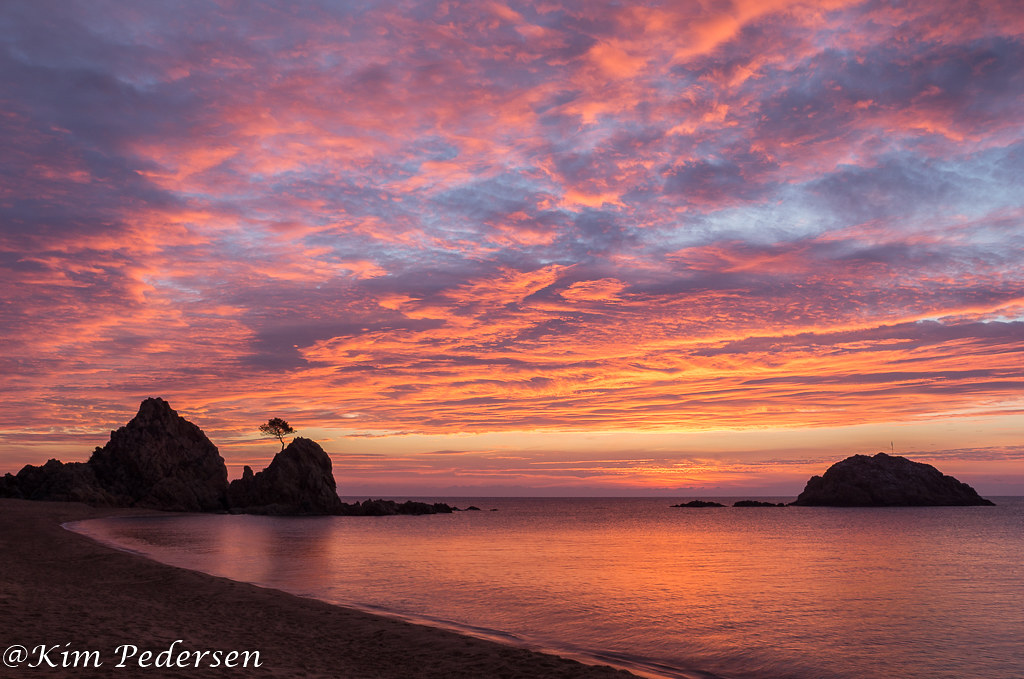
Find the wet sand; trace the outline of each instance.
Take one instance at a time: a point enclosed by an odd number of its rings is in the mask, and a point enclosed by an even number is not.
[[[143,557],[109,548],[61,527],[60,523],[104,516],[152,513],[136,510],[91,508],[81,504],[34,502],[0,499],[0,650],[8,662],[11,645],[25,646],[29,657],[18,669],[0,665],[0,677],[325,677],[355,679],[505,679],[528,678],[581,679],[629,679],[630,673],[596,666],[370,614],[251,585],[156,563]],[[123,659],[125,645],[137,647],[138,652]],[[255,657],[242,651],[258,651],[261,667],[254,667]],[[42,659],[39,646],[48,649]],[[30,661],[43,667],[25,667]]]

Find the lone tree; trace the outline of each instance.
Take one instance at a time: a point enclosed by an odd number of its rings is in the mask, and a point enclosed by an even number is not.
[[[284,436],[295,433],[295,431],[286,421],[280,418],[270,418],[268,422],[259,426],[259,430],[265,435],[278,438],[281,442],[283,451],[285,447]]]

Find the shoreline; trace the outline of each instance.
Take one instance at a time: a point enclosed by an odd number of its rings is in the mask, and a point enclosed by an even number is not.
[[[159,563],[140,555],[108,546],[60,526],[65,523],[105,517],[164,514],[148,510],[99,508],[73,503],[0,499],[0,647],[23,646],[28,654],[17,670],[0,665],[0,676],[102,677],[107,676],[181,677],[236,676],[374,679],[476,679],[483,678],[628,679],[635,674],[410,622]]]

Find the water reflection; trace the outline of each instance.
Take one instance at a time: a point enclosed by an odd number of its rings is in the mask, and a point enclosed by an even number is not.
[[[997,508],[939,508],[867,510],[809,508],[673,509],[663,500],[480,500],[502,511],[416,517],[275,518],[247,516],[192,516],[102,520],[81,525],[84,531],[170,563],[342,603],[355,603],[508,631],[549,648],[576,646],[651,660],[681,668],[704,668],[729,677],[858,677],[984,677],[1006,679],[1022,669],[1009,648],[1024,641],[1022,566],[1024,504],[1003,503]]]

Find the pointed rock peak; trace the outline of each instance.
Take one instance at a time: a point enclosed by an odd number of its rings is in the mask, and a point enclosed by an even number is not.
[[[102,486],[121,499],[121,504],[187,511],[216,511],[226,507],[227,476],[225,464],[217,449],[199,427],[177,414],[164,399],[147,397],[141,404],[137,415],[126,425],[112,432],[108,443],[94,452],[89,462]]]
[[[163,399],[158,397],[150,397],[142,401],[137,414],[128,424],[130,425],[135,421],[146,422],[165,421],[176,418],[182,419],[178,413],[170,407],[169,403]]]

